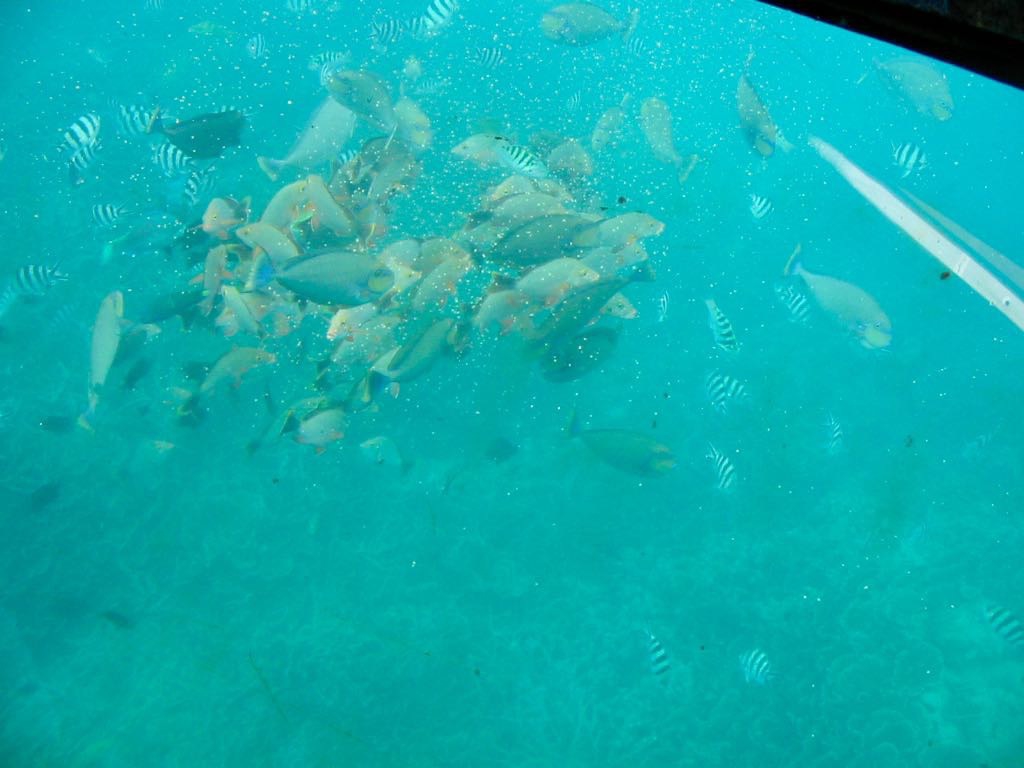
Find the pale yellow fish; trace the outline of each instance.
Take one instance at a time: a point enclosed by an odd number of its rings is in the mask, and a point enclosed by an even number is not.
[[[226,246],[221,245],[213,248],[208,251],[204,264],[203,283],[203,298],[199,305],[200,311],[204,316],[208,316],[211,312],[227,272],[227,263],[229,252]]]
[[[397,120],[388,86],[383,79],[372,73],[362,70],[345,70],[333,73],[326,83],[327,90],[334,99],[357,114],[373,126],[389,133],[397,126]]]
[[[533,302],[549,306],[557,303],[571,290],[587,284],[597,282],[600,278],[599,274],[578,259],[566,257],[552,260],[531,270],[516,282],[516,290]]]
[[[445,307],[449,299],[455,294],[461,280],[469,273],[473,266],[473,260],[466,254],[450,256],[439,264],[422,278],[417,287],[412,299],[412,308],[417,313],[421,313],[431,309],[440,309]]]
[[[620,104],[607,110],[599,119],[593,130],[590,139],[591,150],[599,152],[617,143],[620,137],[621,131],[626,119],[626,112],[632,100],[632,95],[627,93],[623,98]]]
[[[640,212],[628,212],[598,222],[575,233],[573,241],[576,245],[583,247],[593,247],[602,246],[614,248],[628,246],[642,239],[660,235],[664,230],[664,223],[648,214]]]
[[[641,104],[639,124],[647,142],[657,160],[678,167],[683,161],[674,144],[672,132],[672,118],[670,110],[663,100],[654,97],[646,98]]]
[[[818,305],[857,337],[863,346],[872,349],[882,349],[888,347],[892,339],[892,329],[891,322],[876,300],[860,287],[831,276],[813,273],[805,269],[797,259],[800,250],[799,246],[791,257],[785,273],[801,276]]]
[[[637,241],[622,247],[614,247],[603,246],[591,248],[584,254],[581,260],[604,278],[609,278],[620,275],[643,273],[643,267],[649,260],[649,255],[641,240]]]
[[[639,314],[636,308],[628,298],[620,292],[616,294],[602,307],[601,314],[619,319],[628,320],[636,319]]]
[[[124,298],[121,292],[115,290],[106,296],[102,301],[96,317],[92,332],[91,342],[88,399],[88,409],[80,418],[79,422],[82,426],[89,427],[89,422],[94,414],[111,367],[116,357],[121,340],[124,314]]]
[[[574,139],[569,139],[555,147],[547,156],[545,163],[549,171],[556,174],[563,174],[570,178],[591,176],[594,171],[594,164],[593,159],[580,142]]]
[[[335,199],[320,176],[312,175],[307,178],[307,185],[305,191],[307,201],[315,213],[314,222],[316,226],[324,225],[338,237],[352,237],[355,233],[356,222],[352,213]]]
[[[356,113],[329,96],[316,109],[288,154],[283,159],[274,159],[262,156],[257,158],[259,166],[272,180],[276,180],[283,170],[290,167],[308,171],[328,163],[340,153],[353,135],[356,122]]]
[[[773,154],[777,145],[787,150],[789,146],[782,138],[767,108],[745,73],[740,75],[737,87],[737,105],[741,129],[752,147],[765,158]]]
[[[954,103],[946,77],[928,62],[912,59],[897,59],[876,64],[880,75],[890,89],[904,98],[920,113],[931,117],[939,121],[945,121],[953,117]]]
[[[277,191],[268,204],[260,220],[283,231],[288,230],[296,219],[302,212],[302,207],[308,203],[307,193],[308,179],[302,179],[286,185]]]
[[[430,120],[417,103],[406,97],[402,97],[396,102],[394,108],[396,118],[398,122],[398,130],[399,134],[413,150],[419,152],[425,150],[432,144],[433,138]]]
[[[258,348],[250,347],[237,347],[222,355],[214,364],[203,380],[197,394],[201,396],[211,393],[222,383],[229,381],[239,384],[243,375],[256,366],[276,363],[276,356],[268,351]]]
[[[300,255],[300,251],[297,245],[283,232],[279,228],[264,221],[250,223],[235,230],[236,237],[252,249],[262,249],[270,258],[275,268]]]
[[[480,331],[486,333],[497,329],[504,334],[514,329],[518,321],[519,314],[523,311],[527,303],[527,299],[519,291],[511,289],[494,292],[487,294],[476,309],[473,318],[473,325]]]
[[[236,287],[229,285],[224,285],[221,291],[224,303],[224,310],[214,323],[228,338],[239,332],[260,336],[265,332],[259,322],[268,313],[269,297],[255,293],[241,293]]]
[[[332,342],[340,337],[351,339],[359,329],[379,312],[377,305],[373,303],[366,303],[354,307],[339,309],[331,318],[325,337]]]
[[[375,465],[396,468],[402,468],[405,463],[396,443],[391,438],[384,436],[379,436],[363,441],[360,445],[360,450],[363,456],[371,463]]]
[[[329,443],[341,440],[344,436],[348,420],[346,412],[340,406],[316,411],[293,424],[286,424],[285,431],[292,431],[296,442],[314,447],[318,453],[323,453]]]
[[[475,163],[482,167],[487,167],[497,165],[501,162],[501,149],[508,142],[502,137],[494,134],[484,133],[479,133],[473,135],[456,145],[452,150],[452,154]]]

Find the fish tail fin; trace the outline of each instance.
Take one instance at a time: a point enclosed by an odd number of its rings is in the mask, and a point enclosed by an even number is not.
[[[161,107],[157,106],[153,110],[148,117],[145,134],[159,133],[163,133],[163,127],[160,121]]]
[[[639,8],[632,8],[629,12],[628,20],[625,26],[622,38],[623,43],[629,43],[636,31],[639,18]]]
[[[293,412],[289,412],[282,425],[280,432],[281,435],[291,433],[296,431],[299,425],[299,421]]]
[[[261,170],[273,181],[277,180],[284,165],[284,161],[272,159],[264,156],[258,156],[257,162]]]
[[[566,431],[569,437],[573,438],[579,435],[581,431],[579,420],[576,408],[574,406],[570,412],[570,416],[566,427]]]
[[[798,243],[788,259],[784,268],[783,273],[784,276],[790,276],[796,274],[801,266],[798,257],[802,249],[802,244]]]

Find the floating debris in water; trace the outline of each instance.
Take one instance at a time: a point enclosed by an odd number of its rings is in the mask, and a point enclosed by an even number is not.
[[[760,685],[764,685],[774,677],[772,667],[765,653],[757,648],[740,655],[739,660],[745,682]]]

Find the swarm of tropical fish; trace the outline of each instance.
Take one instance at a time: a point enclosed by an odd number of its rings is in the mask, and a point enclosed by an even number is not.
[[[321,450],[346,434],[348,422],[383,396],[396,396],[446,356],[464,354],[485,344],[516,343],[524,346],[542,376],[553,383],[573,381],[599,368],[616,350],[623,324],[639,314],[627,296],[631,282],[652,280],[655,274],[644,242],[663,233],[664,224],[644,211],[612,212],[591,202],[587,184],[595,172],[595,158],[623,145],[632,126],[653,159],[683,186],[701,159],[676,147],[672,111],[663,95],[618,94],[582,136],[541,130],[522,141],[513,129],[477,132],[450,148],[453,157],[494,180],[456,230],[413,240],[393,230],[394,213],[419,180],[423,154],[434,149],[432,124],[417,100],[448,85],[446,78],[427,75],[415,55],[406,59],[397,84],[369,68],[354,66],[348,51],[321,51],[307,61],[326,93],[289,149],[256,159],[268,179],[284,183],[260,211],[247,198],[213,197],[216,158],[240,143],[246,114],[230,107],[183,119],[146,105],[115,105],[110,119],[88,111],[61,132],[58,150],[73,185],[84,184],[102,148],[101,129],[111,121],[123,139],[148,143],[157,172],[181,185],[183,210],[174,216],[118,201],[95,202],[89,211],[97,229],[110,232],[104,260],[168,229],[203,255],[180,292],[135,308],[119,290],[104,298],[94,325],[85,426],[95,422],[111,366],[173,318],[205,324],[230,341],[231,348],[178,389],[178,414],[193,423],[215,402],[220,388],[287,354],[287,338],[305,322],[321,329],[314,396],[288,406],[253,446],[284,433]],[[856,285],[804,267],[797,248],[773,289],[789,320],[803,325],[819,312],[871,349],[888,348],[892,325],[876,300]],[[644,50],[635,11],[622,18],[587,2],[557,4],[540,15],[539,32],[552,44],[575,48],[615,44],[636,55]],[[632,475],[658,475],[676,466],[671,449],[641,432],[585,428],[575,414],[566,430],[600,460]],[[705,298],[715,361],[703,378],[710,411],[726,416],[752,399],[747,387],[729,368],[742,349],[741,338],[716,298]],[[899,60],[877,65],[877,74],[893,93],[922,115],[946,121],[954,108],[945,78],[923,63]],[[740,133],[760,159],[791,150],[750,71],[751,54],[737,80],[736,103]],[[407,18],[377,17],[368,32],[378,54],[408,39],[426,41],[453,27],[461,10],[456,0],[428,0],[420,14]],[[30,264],[11,277],[0,295],[0,317],[18,302],[41,296],[67,277],[60,264]],[[736,450],[707,445],[717,488],[728,494],[737,486]],[[929,167],[922,147],[905,141],[892,147],[892,161],[903,180]],[[502,67],[514,53],[502,43],[471,50],[468,56],[484,70]],[[273,41],[262,31],[248,37],[234,33],[250,58],[263,63],[275,53]],[[776,209],[767,189],[749,193],[749,214],[766,222]],[[836,454],[842,443],[842,426],[829,414],[825,450]],[[287,10],[301,15],[325,9],[318,0],[288,0]],[[666,290],[658,299],[656,321],[667,323],[671,298]],[[189,28],[196,34],[215,34],[218,26],[208,22]],[[567,111],[579,110],[583,97],[578,90],[566,102]],[[195,226],[183,230],[177,220],[201,212]],[[376,134],[353,147],[356,134]]]

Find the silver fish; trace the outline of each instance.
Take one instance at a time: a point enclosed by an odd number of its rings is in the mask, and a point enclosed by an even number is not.
[[[912,143],[905,143],[898,145],[893,144],[893,159],[894,163],[902,172],[901,178],[906,178],[913,174],[924,170],[927,166],[927,159],[925,154],[921,147]]]
[[[731,376],[713,370],[706,378],[705,383],[707,395],[710,403],[716,411],[723,414],[727,412],[730,402],[740,400],[745,400],[748,396],[745,386],[738,380]]]
[[[735,352],[739,350],[740,346],[733,327],[726,315],[722,312],[713,299],[706,299],[705,303],[708,309],[709,323],[713,336],[715,345],[726,352]]]
[[[825,447],[827,455],[835,455],[842,450],[843,442],[843,433],[842,426],[838,420],[829,412],[825,425]]]
[[[984,615],[996,632],[1009,644],[1017,648],[1024,648],[1024,627],[1018,617],[1006,608],[996,605],[990,605],[985,608]]]
[[[755,194],[750,194],[750,204],[749,209],[754,218],[761,219],[768,215],[773,209],[773,204],[769,198]]]
[[[648,653],[651,670],[655,677],[661,677],[667,674],[671,668],[671,664],[667,653],[662,644],[655,635],[648,630],[644,630],[648,638]]]

